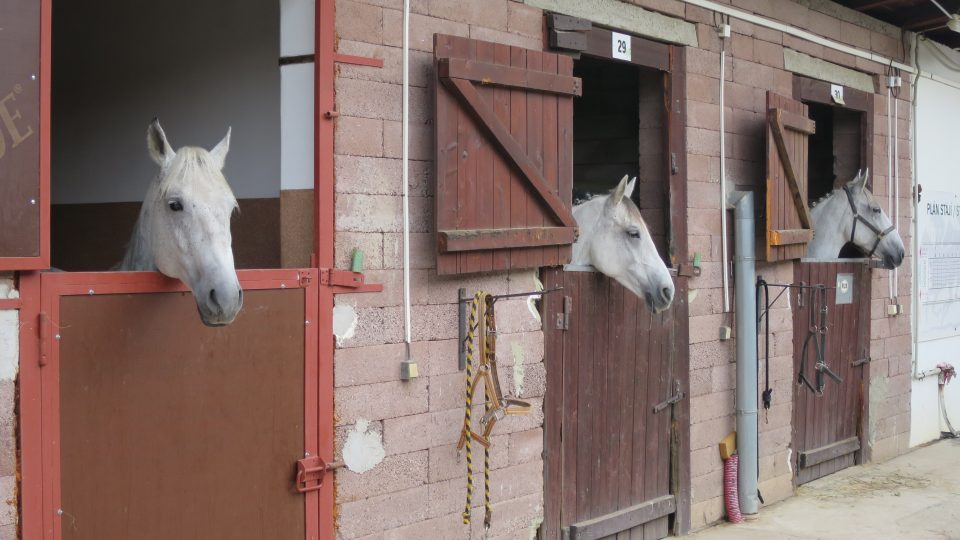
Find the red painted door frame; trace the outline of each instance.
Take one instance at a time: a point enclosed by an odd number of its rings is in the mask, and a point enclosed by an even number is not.
[[[381,285],[341,286],[327,270],[334,267],[335,195],[334,164],[334,115],[325,113],[335,110],[334,84],[336,55],[335,4],[333,0],[317,0],[315,16],[315,84],[314,123],[315,155],[314,159],[315,241],[312,269],[260,270],[242,271],[238,273],[246,288],[268,288],[278,285],[295,274],[312,277],[309,314],[317,323],[308,334],[309,352],[316,355],[316,374],[308,373],[308,387],[316,394],[316,409],[306,412],[305,443],[327,462],[333,461],[333,353],[332,314],[335,293],[382,291]],[[43,275],[39,272],[24,272],[19,277],[20,302],[9,307],[20,308],[20,391],[19,406],[21,463],[21,538],[59,538],[55,504],[59,493],[59,461],[50,459],[55,448],[44,450],[59,413],[52,398],[43,394],[43,385],[56,382],[56,373],[48,377],[44,372],[52,363],[41,368],[41,316],[61,294],[76,294],[76,290],[95,282],[99,288],[121,292],[159,292],[183,289],[183,285],[153,273],[104,273]],[[49,182],[50,160],[49,134],[50,118],[51,24],[52,0],[42,0],[41,72],[44,83],[41,95],[41,117],[44,141],[41,151],[41,267],[49,266]],[[322,489],[306,496],[308,538],[333,538],[335,534],[333,481],[327,481]],[[37,268],[36,263],[16,268]],[[55,355],[56,346],[49,350]]]

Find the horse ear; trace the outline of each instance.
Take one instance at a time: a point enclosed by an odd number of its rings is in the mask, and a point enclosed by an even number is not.
[[[628,185],[628,175],[625,175],[611,193],[608,199],[607,204],[614,207],[620,204],[625,195],[630,196],[627,192],[628,188],[632,193],[632,184]]]
[[[227,133],[224,137],[209,153],[220,170],[224,167],[226,156],[229,150],[232,127],[228,127]]]
[[[164,132],[157,118],[154,118],[147,130],[147,143],[148,151],[152,159],[161,167],[167,164],[176,155],[168,141]]]
[[[853,190],[861,190],[865,189],[867,181],[869,177],[869,170],[868,168],[865,174],[862,168],[852,180],[848,182],[848,187]]]
[[[637,177],[633,177],[627,184],[624,193],[624,198],[631,198],[635,188]]]

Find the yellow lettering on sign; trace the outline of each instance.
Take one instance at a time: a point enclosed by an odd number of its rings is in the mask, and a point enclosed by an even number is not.
[[[6,128],[10,135],[11,141],[11,148],[15,148],[34,133],[31,126],[26,126],[25,131],[23,131],[17,126],[16,121],[21,119],[21,111],[14,109],[12,113],[7,104],[9,102],[16,101],[16,94],[21,91],[21,87],[18,83],[14,88],[14,91],[9,93],[0,99],[0,120]],[[4,135],[0,130],[0,158],[4,157],[6,150],[6,143]]]

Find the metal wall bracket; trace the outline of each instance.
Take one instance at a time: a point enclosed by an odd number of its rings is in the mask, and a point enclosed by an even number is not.
[[[383,288],[382,284],[366,284],[364,274],[345,270],[320,268],[319,271],[320,284],[324,286],[337,287],[345,289],[352,289],[348,292],[382,292]]]

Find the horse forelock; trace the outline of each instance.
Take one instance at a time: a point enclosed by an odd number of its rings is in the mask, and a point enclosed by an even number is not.
[[[229,197],[232,204],[236,207],[236,199],[223,174],[213,161],[207,150],[199,147],[183,147],[177,151],[174,160],[158,176],[158,185],[160,196],[165,198],[172,193],[183,189],[187,186],[200,186]]]
[[[587,208],[591,206],[597,206],[595,210],[597,217],[603,216],[606,204],[611,194],[607,193],[601,194],[593,194],[574,207],[574,210],[581,208]],[[625,210],[629,218],[640,226],[642,230],[649,230],[640,210],[632,199],[624,197],[621,201],[621,205]]]

